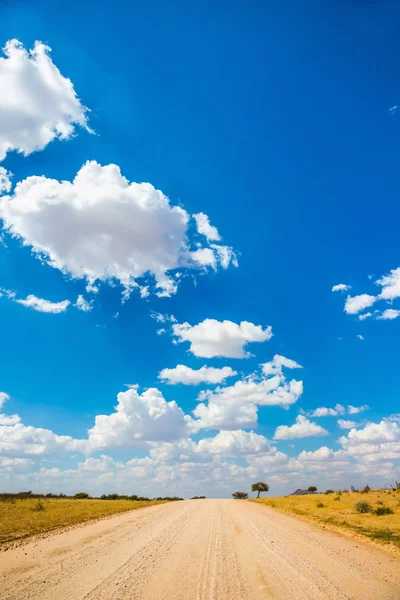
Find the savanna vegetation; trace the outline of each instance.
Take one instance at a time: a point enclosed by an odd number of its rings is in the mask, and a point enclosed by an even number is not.
[[[379,542],[393,545],[400,548],[400,485],[396,484],[393,488],[372,490],[368,485],[360,491],[356,490],[350,492],[346,490],[338,491],[328,490],[324,493],[317,494],[309,488],[310,493],[305,495],[293,495],[285,497],[262,498],[252,500],[307,519],[353,531],[357,533]]]
[[[258,482],[253,484],[252,485],[252,492],[257,492],[257,498],[261,497],[260,496],[260,493],[267,492],[269,491],[269,486],[267,483],[263,482]],[[248,493],[243,491],[239,491],[232,493],[232,498],[235,499],[247,499],[248,497]]]
[[[74,496],[68,497],[64,495],[49,494],[45,495],[28,492],[21,492],[17,494],[0,494],[0,544],[4,544],[36,534],[43,533],[61,527],[68,526],[120,513],[170,501],[183,499],[167,497],[151,499],[134,496],[121,496],[117,494],[104,495],[100,498],[92,498],[84,492],[78,493]]]
[[[248,497],[248,493],[239,491],[232,493],[232,498],[235,499],[247,499]]]

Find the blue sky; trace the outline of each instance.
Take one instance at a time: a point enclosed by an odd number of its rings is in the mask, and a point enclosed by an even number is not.
[[[399,478],[400,434],[395,376],[398,360],[400,277],[398,251],[400,131],[397,22],[400,10],[394,3],[308,3],[307,9],[296,3],[246,6],[242,3],[209,5],[113,3],[70,1],[67,11],[43,0],[32,2],[3,2],[0,36],[2,47],[11,40],[0,62],[0,222],[0,288],[1,363],[0,468],[5,488],[66,491],[161,493],[226,495],[259,479],[267,480],[276,494],[311,483],[342,486],[387,483]],[[158,375],[181,364],[191,371],[173,370],[172,383]],[[227,377],[201,367],[237,372]],[[143,211],[142,198],[152,199]]]

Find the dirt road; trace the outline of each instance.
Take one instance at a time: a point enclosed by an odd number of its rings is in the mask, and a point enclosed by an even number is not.
[[[264,599],[293,600],[375,600],[400,599],[400,560],[365,543],[344,538],[267,507],[243,501],[223,500],[200,500],[171,503],[124,514],[42,539],[34,540],[19,548],[0,553],[0,600],[259,600]]]

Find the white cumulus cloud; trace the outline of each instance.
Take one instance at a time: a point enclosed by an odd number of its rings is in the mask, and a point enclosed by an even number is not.
[[[227,457],[234,457],[270,451],[270,447],[266,438],[253,432],[246,432],[242,430],[234,430],[232,431],[220,431],[215,437],[202,439],[198,443],[198,450],[200,453],[213,454],[221,454]]]
[[[335,408],[319,407],[315,409],[311,412],[309,416],[314,417],[336,416],[344,413],[346,409],[343,405],[337,404],[336,403]]]
[[[367,294],[362,294],[352,297],[348,296],[346,300],[344,309],[347,314],[357,314],[365,309],[370,307],[376,302],[377,298],[374,296]]]
[[[378,315],[377,318],[379,320],[393,320],[399,317],[400,315],[400,310],[394,309],[390,309],[390,308],[383,311],[382,314]]]
[[[74,439],[69,436],[61,436],[56,434],[50,430],[31,426],[26,426],[21,423],[17,415],[12,415],[0,422],[0,455],[18,457],[30,456],[33,457],[58,456],[65,454],[67,452],[82,451],[83,445],[82,441]]]
[[[148,285],[143,284],[143,278],[150,276],[156,285],[156,294],[160,296],[170,296],[176,293],[180,277],[174,277],[173,272],[179,268],[203,270],[209,266],[215,269],[219,267],[226,268],[234,261],[234,254],[231,248],[215,244],[207,248],[208,256],[207,260],[191,248],[196,241],[188,238],[189,215],[182,207],[171,205],[168,198],[149,183],[129,182],[121,173],[117,165],[102,166],[94,161],[88,161],[78,172],[73,181],[59,181],[42,176],[29,177],[16,185],[13,194],[2,196],[0,200],[0,217],[7,232],[19,239],[39,257],[50,265],[75,278],[85,278],[93,290],[94,283],[100,281],[119,281],[125,288],[125,300],[134,286],[140,289],[143,297],[149,294]]]
[[[295,403],[303,393],[303,382],[294,379],[287,381],[285,376],[281,371],[272,375],[261,374],[256,372],[236,382],[232,386],[218,387],[214,390],[204,390],[198,395],[199,404],[193,412],[195,418],[190,425],[193,431],[201,429],[214,429],[231,430],[255,427],[257,422],[257,406],[279,406],[286,408]]]
[[[256,325],[250,322],[243,321],[239,324],[226,320],[221,322],[214,319],[205,319],[204,321],[194,326],[187,323],[173,325],[173,334],[176,338],[178,342],[190,342],[190,346],[189,350],[196,356],[206,358],[220,357],[237,358],[245,358],[249,354],[245,351],[245,347],[248,343],[255,342],[263,342],[271,339],[272,335],[271,327],[269,326],[264,329],[260,325]]]
[[[298,455],[297,459],[301,462],[309,463],[330,461],[334,459],[335,454],[331,449],[324,445],[315,451],[303,451]]]
[[[0,162],[4,159],[7,153],[14,150],[25,155],[44,148],[50,142],[55,139],[65,140],[73,136],[77,125],[90,131],[87,125],[87,110],[81,103],[70,80],[62,75],[50,57],[50,48],[37,40],[33,49],[27,51],[20,42],[14,39],[7,42],[3,50],[5,57],[0,57]]]
[[[317,424],[310,421],[303,415],[298,415],[295,423],[291,426],[282,425],[277,427],[274,436],[274,440],[285,440],[309,437],[314,436],[320,436],[329,435],[329,432],[325,429]]]
[[[398,268],[391,270],[389,274],[384,276],[376,282],[378,285],[382,286],[382,290],[380,294],[380,298],[387,300],[392,300],[396,298],[400,297],[400,266]]]
[[[181,409],[175,401],[167,402],[158,388],[150,388],[139,394],[137,385],[131,387],[127,391],[119,393],[117,397],[118,401],[114,412],[108,415],[96,415],[95,424],[88,432],[88,450],[92,451],[112,447],[121,447],[130,448],[147,446],[147,442],[158,441],[171,441],[183,437],[186,431],[186,425],[187,419]]]
[[[164,380],[171,384],[197,385],[203,383],[217,384],[223,382],[226,378],[231,377],[238,373],[230,367],[215,368],[213,367],[203,366],[199,369],[193,369],[184,365],[179,364],[174,368],[164,368],[159,374],[159,379]]]
[[[346,437],[342,437],[340,441],[344,446],[363,444],[378,444],[388,442],[400,442],[400,428],[397,422],[388,419],[384,419],[379,423],[369,423],[362,429],[351,429]]]

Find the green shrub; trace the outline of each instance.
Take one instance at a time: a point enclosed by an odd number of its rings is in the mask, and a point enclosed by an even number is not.
[[[331,494],[335,493],[333,492],[335,491],[331,489],[327,489],[325,492],[326,495]]]
[[[326,506],[321,502],[319,502],[316,504],[317,508],[323,508]]]
[[[380,516],[391,514],[394,514],[394,512],[392,508],[390,507],[383,506],[376,508],[373,512],[375,515]]]
[[[362,501],[360,501],[356,503],[354,507],[356,512],[364,514],[366,513],[370,513],[372,511],[372,507],[368,502]]]
[[[335,502],[336,501],[340,501],[341,499],[340,495],[338,495],[334,497]]]

